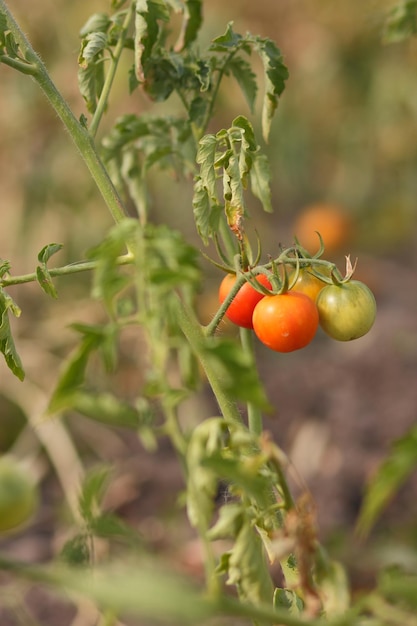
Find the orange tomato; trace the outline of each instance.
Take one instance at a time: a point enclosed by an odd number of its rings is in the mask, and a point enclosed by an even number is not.
[[[293,227],[293,232],[302,246],[311,253],[317,252],[319,245],[319,239],[316,232],[319,232],[323,240],[326,252],[333,252],[337,251],[349,242],[352,234],[353,226],[352,219],[340,205],[328,203],[317,203],[306,206],[296,218]]]

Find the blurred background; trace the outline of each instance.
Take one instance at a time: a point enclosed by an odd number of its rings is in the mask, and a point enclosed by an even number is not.
[[[234,29],[275,39],[291,73],[266,145],[262,143],[257,113],[252,115],[232,78],[225,81],[210,131],[229,126],[239,113],[253,120],[262,148],[271,160],[274,214],[264,215],[255,200],[250,203],[251,218],[261,236],[264,254],[275,254],[280,244],[291,244],[294,233],[305,243],[315,229],[323,233],[328,257],[343,269],[345,254],[358,259],[356,276],[373,288],[378,304],[378,318],[368,336],[345,345],[330,340],[321,333],[303,352],[280,356],[257,347],[261,370],[275,413],[266,418],[266,426],[291,458],[300,476],[315,497],[321,538],[337,553],[343,551],[351,536],[366,482],[386,453],[393,438],[401,436],[415,422],[417,403],[417,251],[417,42],[414,38],[388,45],[382,42],[383,21],[392,2],[327,0],[228,0],[207,0],[203,42],[223,33],[229,20],[234,20]],[[101,240],[113,222],[64,130],[33,81],[1,65],[0,130],[0,202],[1,208],[0,257],[11,260],[14,275],[34,271],[38,250],[53,241],[65,244],[54,260],[58,264],[76,261]],[[22,386],[0,362],[0,450],[34,450],[36,436],[24,427],[27,419],[59,445],[59,426],[38,424],[61,363],[77,339],[67,325],[76,321],[95,322],[104,314],[89,298],[91,277],[79,275],[57,281],[59,300],[48,299],[34,283],[9,290],[24,312],[13,324],[16,342],[27,371],[27,380]],[[163,447],[153,456],[138,449],[138,442],[74,415],[67,423],[71,437],[85,457],[120,463],[121,475],[127,476],[126,500],[112,504],[157,544],[168,545],[167,530],[175,504],[171,496],[182,483],[169,450]],[[77,86],[78,31],[92,12],[109,10],[106,0],[37,0],[28,13],[26,0],[10,0],[9,4],[77,116],[86,111]],[[184,232],[188,240],[199,246],[191,216],[192,181],[175,181],[156,170],[151,174],[152,213],[156,221],[166,221]],[[30,537],[23,534],[14,541],[13,551],[44,561],[59,541],[48,524],[62,504],[60,485],[44,461],[45,506]],[[410,479],[381,519],[375,541],[416,542],[417,480]],[[138,90],[131,97],[122,71],[115,87],[102,131],[111,126],[118,114],[151,110],[181,111],[178,101],[153,106]],[[206,278],[200,305],[202,319],[215,311],[219,273],[203,261]],[[137,375],[132,364],[130,340],[122,348],[127,370],[116,374],[113,387],[128,397],[134,390]],[[368,576],[350,543],[349,558],[358,578]],[[211,399],[205,399],[208,415],[212,410]],[[227,325],[222,332],[236,332]],[[172,196],[178,202],[172,212]]]

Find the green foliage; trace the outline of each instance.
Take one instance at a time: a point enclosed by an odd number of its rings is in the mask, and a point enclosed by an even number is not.
[[[367,534],[372,527],[383,510],[401,486],[417,466],[417,427],[412,427],[406,434],[394,443],[390,452],[379,468],[367,487],[358,522],[358,531],[362,534]]]
[[[383,40],[387,43],[393,43],[401,41],[417,34],[417,4],[416,0],[402,0],[390,9],[385,21],[383,31]]]
[[[3,355],[8,366],[15,376],[17,376],[20,380],[24,380],[25,374],[22,363],[15,347],[9,320],[9,311],[16,317],[20,317],[21,311],[17,304],[13,300],[4,290],[0,288],[0,350]]]
[[[233,120],[233,125],[227,130],[223,129],[215,135],[206,135],[200,141],[196,159],[200,167],[199,175],[195,178],[193,202],[195,221],[200,236],[206,244],[219,229],[219,224],[222,213],[219,208],[224,207],[228,224],[232,231],[239,230],[247,214],[245,198],[245,192],[250,181],[253,194],[259,198],[265,211],[271,211],[270,174],[267,159],[259,152],[261,148],[257,145],[252,125],[245,117],[240,116]],[[221,198],[218,191],[218,180],[222,181],[223,189]]]

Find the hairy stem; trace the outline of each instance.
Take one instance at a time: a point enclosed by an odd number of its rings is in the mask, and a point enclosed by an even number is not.
[[[229,397],[225,392],[222,386],[218,373],[216,369],[207,355],[204,345],[206,338],[204,331],[195,318],[193,311],[178,298],[177,303],[177,318],[182,331],[186,337],[193,351],[199,360],[205,372],[206,376],[215,396],[221,412],[224,418],[229,425],[241,424],[242,422],[240,413],[235,403],[231,401]]]
[[[91,122],[89,128],[90,135],[94,137],[96,134],[102,117],[106,109],[110,92],[112,87],[121,55],[123,51],[128,33],[135,11],[136,3],[132,1],[130,7],[127,12],[124,22],[121,29],[120,36],[111,59],[110,65],[98,103]]]

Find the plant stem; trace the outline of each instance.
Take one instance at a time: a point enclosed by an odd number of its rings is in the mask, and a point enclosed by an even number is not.
[[[252,403],[248,401],[247,405],[248,425],[250,431],[255,435],[260,436],[263,430],[262,413],[260,409]],[[240,328],[240,336],[242,347],[246,353],[253,355],[254,351],[253,338],[253,334],[251,330],[246,328]]]
[[[0,9],[7,19],[8,26],[15,39],[24,58],[33,69],[31,74],[42,90],[69,133],[87,165],[94,180],[103,197],[110,212],[115,222],[119,223],[126,217],[127,213],[121,199],[108,174],[97,152],[93,139],[85,127],[77,120],[69,106],[53,82],[46,68],[17,23],[4,0],[0,0]]]
[[[54,277],[73,274],[81,272],[94,270],[97,266],[97,261],[83,261],[78,263],[70,264],[65,266],[48,269],[50,276]],[[7,287],[37,281],[37,276],[36,272],[13,277],[4,277],[0,279],[0,287]],[[133,263],[133,257],[129,254],[117,258],[116,263],[119,265],[125,265]]]
[[[121,55],[123,51],[126,39],[131,22],[135,12],[136,3],[132,1],[128,10],[120,32],[119,39],[113,53],[108,71],[98,103],[91,122],[89,128],[90,135],[94,137],[96,134],[102,117],[106,109],[109,96],[115,76]]]
[[[219,375],[209,357],[204,345],[207,339],[203,329],[195,318],[193,311],[177,297],[177,318],[181,329],[188,341],[193,351],[199,360],[204,370],[217,401],[221,412],[226,422],[231,426],[242,423],[241,416],[239,411],[235,403],[231,401],[227,393],[223,389]]]

